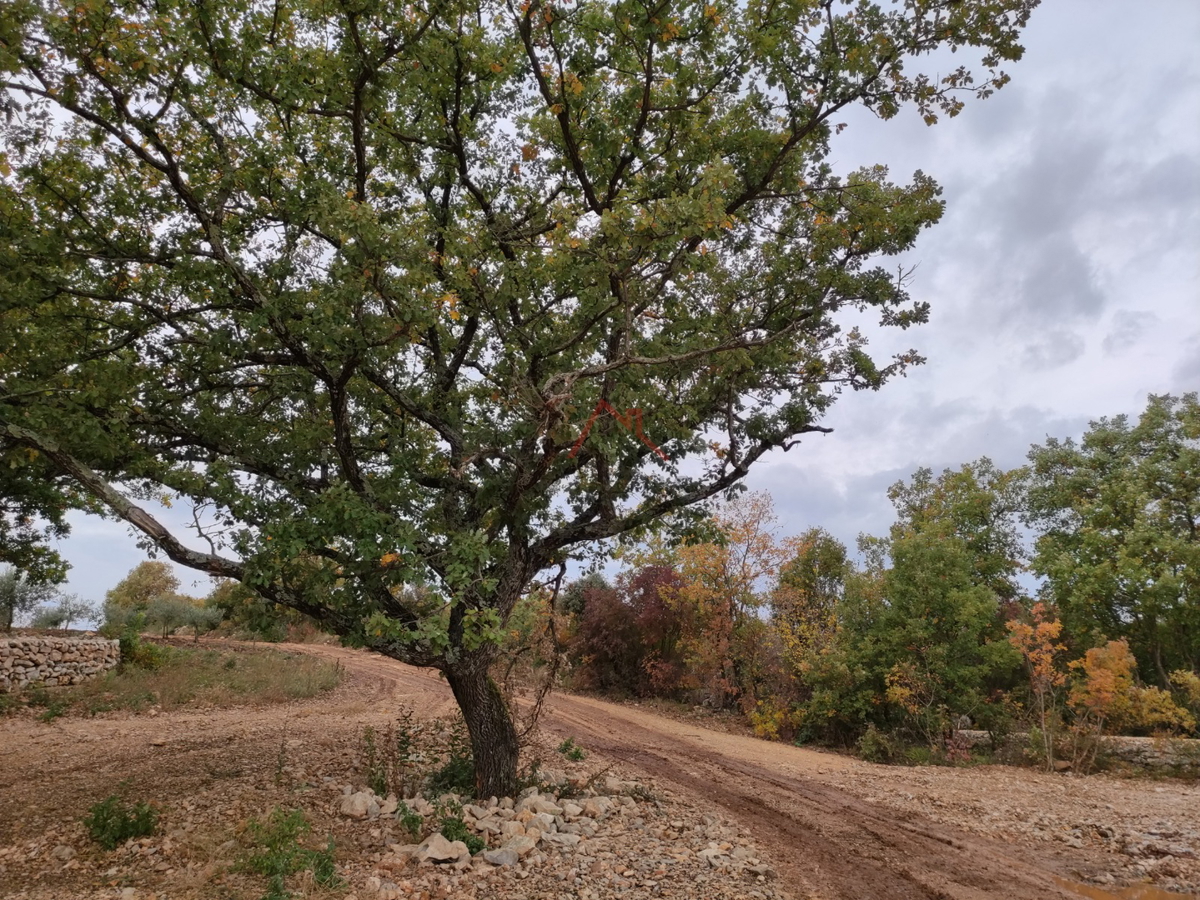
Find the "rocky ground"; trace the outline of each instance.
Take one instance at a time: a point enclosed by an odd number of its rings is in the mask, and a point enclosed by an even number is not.
[[[472,857],[453,841],[415,839],[397,819],[389,798],[368,794],[363,728],[383,734],[403,702],[428,718],[453,711],[447,689],[437,678],[364,654],[322,647],[347,663],[348,679],[330,695],[276,707],[58,719],[46,724],[29,715],[0,720],[0,896],[25,900],[213,898],[255,900],[267,892],[266,878],[246,869],[254,830],[275,809],[302,809],[312,829],[304,845],[318,849],[332,835],[341,887],[321,888],[310,875],[294,875],[287,885],[301,896],[362,900],[468,898],[600,900],[604,898],[1072,897],[1059,878],[1112,890],[1138,883],[1187,895],[1200,889],[1200,789],[1195,784],[1073,777],[1002,767],[950,769],[884,767],[753,739],[583,698],[556,697],[544,714],[542,736],[527,752],[542,761],[544,789],[507,801],[458,799],[469,834],[487,841],[487,850]],[[80,820],[92,804],[113,793],[154,803],[161,812],[158,833],[107,852],[89,840]],[[422,816],[421,839],[454,802],[447,796],[440,811],[411,800]],[[556,750],[568,736],[589,752],[574,763]]]

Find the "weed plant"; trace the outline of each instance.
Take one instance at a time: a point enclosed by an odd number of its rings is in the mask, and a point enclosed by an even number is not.
[[[93,805],[88,816],[82,820],[92,839],[108,850],[112,850],[129,839],[153,834],[157,823],[157,811],[149,804],[144,802],[129,806],[114,795]]]
[[[276,806],[264,823],[252,818],[245,829],[249,849],[241,864],[242,869],[267,877],[268,889],[262,900],[285,900],[292,895],[286,888],[286,878],[304,870],[311,870],[315,882],[322,887],[335,887],[341,882],[336,872],[335,849],[332,836],[328,836],[325,847],[318,849],[305,848],[300,842],[312,829],[301,809],[285,811]]]
[[[587,754],[582,748],[576,745],[573,738],[568,737],[558,748],[558,752],[570,761],[581,761],[585,759]]]

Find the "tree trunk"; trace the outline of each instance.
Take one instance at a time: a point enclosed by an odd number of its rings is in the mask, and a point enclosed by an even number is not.
[[[470,737],[474,761],[477,798],[510,797],[517,793],[517,773],[519,746],[516,730],[508,707],[498,687],[489,675],[486,658],[465,655],[464,659],[445,668],[445,674],[464,717]]]

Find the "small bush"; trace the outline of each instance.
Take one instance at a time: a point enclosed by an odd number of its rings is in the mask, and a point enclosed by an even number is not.
[[[376,795],[383,797],[387,795],[389,787],[388,767],[387,762],[377,748],[374,729],[370,726],[365,726],[363,733],[363,754],[367,785]]]
[[[447,816],[441,820],[440,832],[448,841],[461,841],[465,844],[472,855],[482,851],[486,846],[483,840],[469,829],[462,818],[457,816]]]
[[[575,744],[573,738],[567,738],[558,748],[558,752],[571,761],[581,761],[586,758],[586,752]]]
[[[858,740],[858,753],[863,760],[875,763],[891,763],[897,758],[902,749],[899,742],[894,737],[879,730],[873,724],[868,726],[866,730]]]
[[[789,741],[795,738],[800,716],[786,704],[774,698],[759,701],[746,714],[756,736],[763,739]]]
[[[396,817],[399,824],[415,842],[421,838],[424,826],[424,820],[422,816],[410,808],[404,801],[400,801],[397,808]]]
[[[475,791],[475,769],[473,757],[464,720],[460,716],[451,723],[446,739],[446,762],[431,774],[428,787],[429,793],[434,797],[448,792],[466,796],[473,796]]]
[[[124,670],[132,668],[153,671],[160,669],[170,660],[170,650],[155,644],[144,642],[135,631],[129,630],[119,636],[120,662],[120,668]]]
[[[933,750],[929,747],[924,745],[917,745],[903,749],[903,758],[909,765],[918,766],[927,766],[935,764],[938,761]]]
[[[475,775],[473,758],[469,755],[451,755],[443,765],[431,774],[429,782],[429,793],[434,796],[446,793],[453,793],[464,796],[473,796],[475,789]]]
[[[83,823],[94,840],[107,850],[112,850],[129,839],[153,834],[157,823],[157,811],[146,802],[127,807],[115,794],[92,806],[89,815],[83,819]]]

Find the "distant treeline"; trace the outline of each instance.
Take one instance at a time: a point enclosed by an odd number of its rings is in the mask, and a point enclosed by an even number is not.
[[[611,581],[591,573],[560,592],[556,611],[571,663],[568,677],[575,687],[742,710],[762,736],[855,745],[881,758],[914,744],[944,754],[956,725],[968,721],[996,732],[1032,728],[1033,743],[1048,764],[1067,741],[1079,759],[1102,733],[1194,733],[1200,708],[1200,411],[1196,395],[1153,397],[1136,423],[1122,416],[1093,422],[1081,442],[1051,439],[1030,449],[1028,466],[1003,472],[985,458],[939,474],[924,468],[889,489],[897,518],[886,537],[861,536],[857,563],[844,545],[819,527],[796,537],[778,537],[768,495],[751,493],[719,509],[690,543],[653,542],[623,554],[621,573]]]

